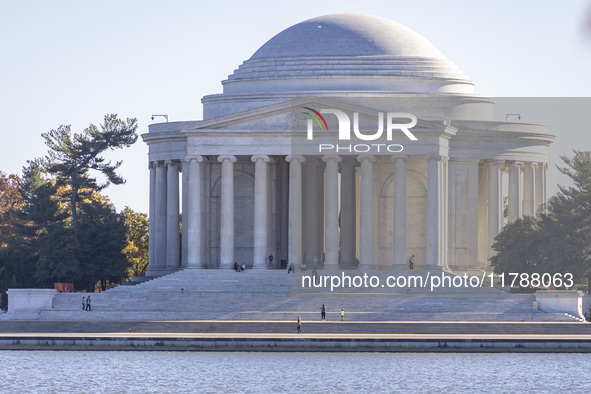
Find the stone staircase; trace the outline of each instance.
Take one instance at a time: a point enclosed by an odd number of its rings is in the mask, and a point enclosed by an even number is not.
[[[0,319],[83,320],[99,321],[103,320],[170,321],[190,320],[259,321],[292,322],[299,314],[305,321],[320,320],[320,306],[326,303],[328,320],[340,321],[340,310],[344,307],[346,322],[415,321],[490,321],[497,322],[508,321],[527,322],[550,321],[575,321],[562,313],[546,313],[533,310],[532,304],[535,299],[533,295],[512,294],[497,288],[484,287],[479,288],[441,289],[412,288],[367,290],[353,289],[343,289],[331,292],[326,289],[301,289],[301,272],[291,276],[283,270],[247,270],[239,273],[230,269],[214,270],[186,269],[158,278],[131,286],[119,286],[101,293],[92,293],[92,312],[83,312],[81,303],[84,293],[59,294],[54,298],[53,309],[44,311],[11,313]],[[413,271],[413,274],[425,276],[426,272]]]

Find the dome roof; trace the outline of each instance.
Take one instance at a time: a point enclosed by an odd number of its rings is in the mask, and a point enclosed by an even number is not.
[[[469,94],[473,92],[473,83],[428,40],[407,27],[380,17],[356,14],[334,14],[314,18],[297,24],[281,32],[269,40],[223,82],[225,94],[287,94],[292,96],[332,92],[361,91],[366,92],[436,94]]]
[[[281,32],[269,40],[250,59],[282,57],[319,56],[372,56],[387,55],[399,57],[418,57],[440,59],[445,59],[444,55],[431,43],[421,35],[403,25],[380,17],[358,14],[334,14],[318,17],[301,22]]]

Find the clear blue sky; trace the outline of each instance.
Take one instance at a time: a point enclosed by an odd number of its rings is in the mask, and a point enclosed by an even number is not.
[[[200,100],[203,95],[222,92],[220,82],[276,33],[300,21],[324,14],[350,12],[377,15],[404,24],[426,37],[475,81],[477,93],[497,97],[587,97],[591,95],[591,35],[584,25],[591,12],[591,1],[573,0],[566,1],[420,1],[303,1],[291,2],[269,1],[230,2],[166,1],[20,1],[0,0],[0,172],[20,173],[27,160],[44,154],[46,150],[40,134],[64,124],[71,124],[74,130],[80,131],[91,123],[98,124],[108,112],[139,119],[139,133],[146,133],[151,114],[168,114],[171,121],[200,119],[202,113]],[[119,210],[127,206],[147,213],[148,194],[147,146],[140,140],[132,148],[115,152],[112,158],[125,160],[120,172],[128,180],[126,185],[108,188],[107,193]],[[551,167],[559,153],[568,153],[571,148],[591,150],[590,126],[584,133],[561,129],[551,156]],[[549,194],[556,192],[555,182],[566,182],[550,173]]]

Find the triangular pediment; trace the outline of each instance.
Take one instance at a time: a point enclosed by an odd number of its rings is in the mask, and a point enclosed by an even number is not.
[[[376,122],[378,118],[378,110],[323,97],[310,96],[288,100],[279,103],[238,112],[231,114],[186,124],[181,127],[181,132],[194,132],[220,130],[257,130],[261,131],[270,130],[290,130],[294,128],[302,128],[307,118],[305,107],[318,109],[335,108],[350,113],[358,113],[360,118],[360,124],[367,122]],[[435,131],[441,132],[446,126],[440,123],[429,122],[419,119],[416,128],[424,132]],[[336,124],[336,118],[331,120]],[[327,116],[329,120],[333,116]]]

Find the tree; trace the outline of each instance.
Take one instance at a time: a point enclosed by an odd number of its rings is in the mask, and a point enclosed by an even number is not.
[[[101,190],[110,184],[121,184],[126,181],[115,172],[123,162],[119,161],[113,164],[101,156],[105,151],[131,146],[137,139],[137,120],[128,118],[125,122],[113,114],[104,116],[104,121],[99,128],[92,124],[81,133],[72,133],[69,125],[60,127],[42,135],[49,150],[44,162],[46,170],[57,177],[58,184],[68,185],[70,189],[70,207],[72,226],[76,235],[79,235],[77,203],[78,205],[79,190],[86,187],[95,190]],[[106,175],[106,182],[99,185],[96,179],[87,175],[91,169]]]
[[[14,211],[18,209],[21,205],[20,192],[20,178],[14,174],[7,175],[0,171],[0,245],[2,244],[4,239],[11,233],[14,221]]]
[[[527,216],[522,219],[519,219],[505,226],[501,232],[495,239],[493,247],[497,252],[496,256],[491,257],[491,262],[496,273],[507,273],[511,272],[528,273],[539,272],[543,257],[540,253],[543,240],[540,234],[537,220]]]
[[[149,263],[149,230],[148,215],[144,213],[137,213],[127,206],[122,212],[125,222],[127,238],[127,244],[124,250],[125,255],[130,263],[130,269],[129,276],[144,276]]]
[[[493,247],[498,253],[490,259],[496,272],[557,273],[572,273],[575,283],[581,283],[586,275],[588,282],[591,286],[591,152],[574,151],[572,159],[561,155],[562,160],[566,163],[566,167],[559,167],[559,170],[573,180],[573,186],[567,187],[559,186],[559,193],[551,198],[547,205],[547,213],[542,213],[536,218],[527,217],[505,226],[496,238]]]
[[[567,166],[557,168],[572,180],[573,185],[568,187],[559,186],[559,193],[548,201],[548,214],[541,217],[542,224],[547,234],[549,259],[555,268],[572,273],[575,277],[577,282],[581,283],[583,278],[587,277],[589,286],[591,283],[591,152],[574,151],[574,157],[560,156]]]
[[[76,255],[78,247],[75,237],[71,228],[63,226],[62,223],[54,223],[47,229],[45,234],[39,238],[36,243],[38,246],[38,257],[36,263],[35,278],[38,284],[50,287],[56,282],[69,282],[73,283],[81,277],[80,262]]]
[[[81,269],[80,274],[82,282],[87,284],[87,290],[94,290],[95,283],[100,282],[101,289],[105,290],[108,282],[117,282],[127,277],[128,270],[130,265],[123,251],[127,244],[125,220],[123,215],[117,213],[112,205],[104,198],[95,198],[82,205],[81,209],[78,256],[81,263]]]
[[[34,287],[38,285],[37,266],[39,259],[51,260],[49,256],[44,256],[44,250],[40,252],[43,242],[51,231],[50,228],[57,228],[59,223],[63,223],[69,217],[61,213],[55,195],[56,190],[55,183],[43,177],[38,161],[29,161],[29,165],[23,169],[23,175],[22,180],[19,184],[20,203],[12,208],[10,214],[13,219],[11,231],[3,240],[3,245],[0,246],[0,292],[4,306],[6,301],[5,294],[6,289],[10,287]],[[47,244],[52,243],[48,239]]]

